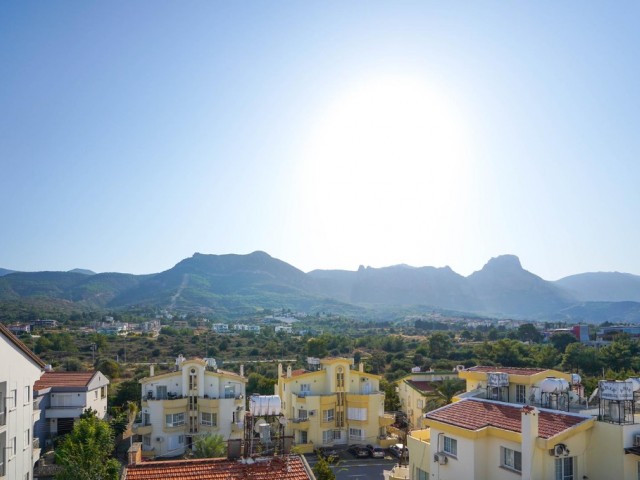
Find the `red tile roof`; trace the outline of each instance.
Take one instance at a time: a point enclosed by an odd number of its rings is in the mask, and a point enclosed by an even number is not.
[[[515,432],[521,433],[521,406],[474,399],[467,399],[451,404],[426,414],[425,418],[445,423],[469,430],[479,430],[490,426]],[[540,410],[538,423],[539,437],[546,439],[554,436],[578,424],[590,419],[591,417],[546,410]]]
[[[8,341],[12,343],[28,357],[38,366],[43,369],[45,366],[44,362],[34,353],[21,341],[4,325],[0,323],[0,333],[6,337]]]
[[[419,391],[425,393],[431,392],[435,391],[436,387],[438,384],[431,381],[418,381],[408,380],[407,383],[414,388]]]
[[[493,372],[499,372],[506,373],[512,375],[519,375],[530,376],[538,374],[543,372],[548,371],[548,369],[538,368],[525,368],[509,367],[487,366],[478,366],[467,369],[467,371],[484,372],[488,373]]]
[[[172,479],[189,480],[238,480],[242,479],[263,480],[309,480],[313,478],[309,473],[307,464],[300,456],[291,456],[282,457],[271,457],[257,460],[253,463],[249,464],[223,458],[217,459],[204,459],[144,462],[126,467],[123,480],[168,480]]]
[[[35,382],[34,389],[39,390],[51,387],[86,387],[97,372],[92,371],[90,372],[45,372],[40,379]]]

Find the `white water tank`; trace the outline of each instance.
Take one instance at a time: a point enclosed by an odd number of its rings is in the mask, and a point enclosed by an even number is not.
[[[577,385],[581,384],[581,376],[578,374],[577,373],[573,373],[572,375],[571,373],[571,384],[573,385]]]
[[[633,388],[633,392],[639,391],[640,389],[640,377],[631,377],[627,379],[626,382],[629,382],[633,385],[632,390]]]
[[[254,416],[279,415],[281,412],[281,398],[277,395],[252,395],[249,400],[249,412]]]
[[[561,393],[569,391],[569,382],[564,379],[552,377],[548,377],[541,382],[540,386],[542,393]]]

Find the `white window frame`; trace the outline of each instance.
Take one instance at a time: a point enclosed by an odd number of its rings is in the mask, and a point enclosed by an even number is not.
[[[347,420],[366,421],[367,419],[367,408],[348,407],[347,412]]]
[[[575,455],[570,457],[561,457],[555,459],[555,480],[577,480],[577,470],[576,459]]]
[[[29,447],[30,443],[30,430],[31,429],[27,428],[24,433],[24,437],[23,448],[26,449]]]
[[[526,386],[524,385],[516,384],[515,387],[515,399],[516,403],[525,404],[527,403],[526,394]]]
[[[349,430],[349,439],[352,440],[358,440],[362,441],[365,440],[365,430],[363,429],[350,427]]]
[[[12,389],[11,391],[10,398],[9,396],[10,401],[8,406],[10,411],[11,410],[15,410],[17,407],[17,389]]]
[[[201,416],[200,421],[201,425],[205,426],[209,426],[216,427],[217,425],[217,413],[213,412],[201,412]],[[210,417],[208,418],[210,419],[205,419],[205,415]]]
[[[453,437],[444,436],[443,439],[443,452],[450,456],[457,457],[457,439],[451,438]]]
[[[418,467],[415,467],[415,476],[416,480],[429,480],[429,472],[425,471]]]
[[[17,454],[17,440],[16,436],[14,436],[10,438],[8,449],[9,449],[9,459],[14,458]]]
[[[332,409],[323,410],[323,421],[326,422],[330,422],[334,421],[335,417],[335,409],[331,408]]]
[[[302,409],[301,407],[298,411],[298,415],[297,419],[300,421],[303,421],[308,420],[309,414],[308,416],[309,411],[306,409]]]
[[[500,466],[504,468],[518,472],[522,472],[522,459],[521,452],[516,450],[500,446]]]
[[[186,425],[185,424],[185,415],[182,411],[182,413],[168,414],[165,416],[166,426],[168,428],[172,428]]]
[[[31,389],[29,385],[28,385],[24,387],[24,397],[23,402],[25,405],[31,402]]]

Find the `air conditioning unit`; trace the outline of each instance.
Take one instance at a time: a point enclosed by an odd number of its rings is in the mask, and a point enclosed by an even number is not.
[[[570,452],[568,448],[567,448],[565,444],[558,444],[553,447],[553,448],[549,450],[550,455],[557,457],[564,456],[568,455]]]
[[[162,442],[164,441],[164,437],[156,437],[156,442]]]
[[[311,410],[308,412],[308,416],[313,416],[317,413],[316,412],[315,410]]]
[[[439,452],[434,455],[434,462],[436,462],[441,465],[446,465],[448,461],[448,458],[444,453],[440,452]]]
[[[640,434],[636,434],[634,435],[633,446],[640,446]]]

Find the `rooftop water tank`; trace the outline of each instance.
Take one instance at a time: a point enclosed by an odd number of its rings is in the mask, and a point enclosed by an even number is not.
[[[543,393],[563,393],[569,391],[569,382],[564,379],[552,377],[548,377],[541,382],[540,388]]]
[[[252,395],[249,400],[249,412],[254,416],[276,415],[280,415],[281,411],[281,398],[277,395]]]

